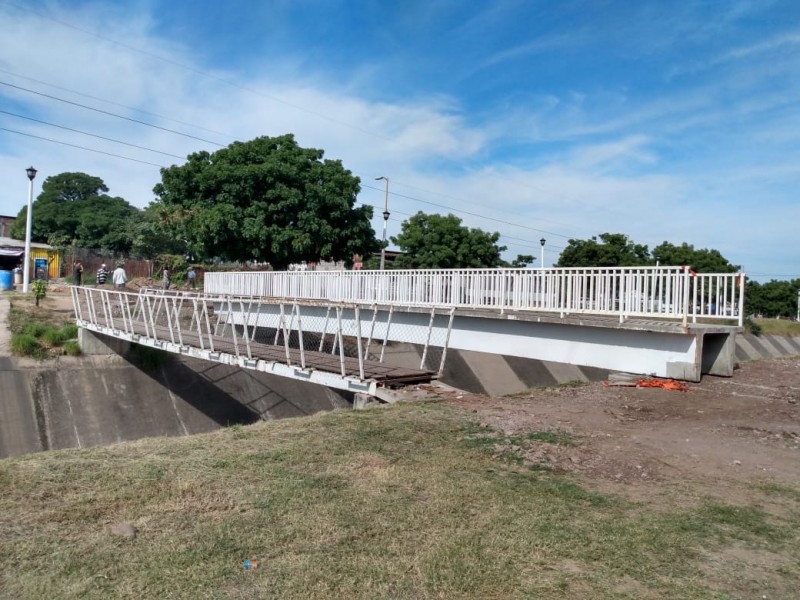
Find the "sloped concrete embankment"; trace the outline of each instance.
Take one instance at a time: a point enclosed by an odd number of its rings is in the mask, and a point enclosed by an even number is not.
[[[326,388],[235,368],[181,357],[168,357],[160,366],[142,365],[134,352],[124,357],[111,355],[61,359],[44,363],[12,358],[0,358],[0,458],[51,449],[106,445],[145,437],[190,435],[210,431],[230,425],[251,423],[260,420],[307,415],[320,411],[349,406],[351,400]]]
[[[756,336],[752,335],[737,335],[735,354],[737,360],[742,361],[756,360],[796,355],[800,355],[800,337],[777,336],[767,335]]]

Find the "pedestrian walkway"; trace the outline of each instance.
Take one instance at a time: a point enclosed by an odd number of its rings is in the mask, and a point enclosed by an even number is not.
[[[4,296],[0,296],[0,357],[9,357],[11,354],[11,333],[8,327],[8,316],[10,309],[10,302],[8,298]]]

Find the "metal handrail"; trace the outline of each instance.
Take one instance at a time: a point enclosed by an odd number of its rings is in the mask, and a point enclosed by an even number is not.
[[[275,340],[269,345],[281,347],[283,360],[271,353],[271,361],[306,370],[309,352],[322,353],[329,330],[329,320],[334,320],[333,342],[329,352],[338,359],[338,371],[341,377],[365,380],[365,365],[372,343],[381,344],[380,363],[384,358],[383,348],[387,345],[393,312],[391,308],[366,307],[340,302],[321,303],[310,301],[263,299],[240,296],[207,296],[177,291],[143,290],[132,292],[85,286],[71,286],[71,292],[76,321],[80,326],[135,342],[162,347],[174,352],[182,352],[190,347],[203,351],[221,355],[225,346],[236,361],[257,361],[253,348],[257,328],[275,329]],[[424,369],[428,346],[433,344],[431,337],[436,309],[433,308],[420,368]],[[383,335],[373,339],[378,312],[384,325]],[[355,356],[346,356],[345,340],[356,344]],[[448,340],[452,322],[452,314],[444,339]],[[317,319],[316,329],[308,323],[308,318]],[[444,352],[438,368],[440,374],[444,367]],[[311,334],[320,336],[319,349]],[[293,355],[294,350],[299,352],[299,362]]]
[[[203,291],[210,294],[334,301],[380,305],[479,309],[552,312],[563,316],[573,314],[613,315],[623,321],[629,317],[670,319],[695,322],[699,319],[736,320],[743,325],[744,273],[696,273],[682,266],[658,266],[654,267],[609,267],[587,268],[409,270],[371,271],[206,272]]]

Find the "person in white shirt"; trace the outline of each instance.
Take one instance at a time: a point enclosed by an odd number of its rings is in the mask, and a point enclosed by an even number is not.
[[[116,288],[124,288],[127,281],[127,277],[124,268],[120,263],[114,271],[112,275],[112,280]]]

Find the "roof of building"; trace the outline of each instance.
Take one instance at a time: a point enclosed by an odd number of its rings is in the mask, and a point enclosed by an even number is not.
[[[18,240],[7,237],[0,237],[0,247],[13,248],[25,248],[25,240]],[[31,242],[31,247],[34,248],[46,249],[49,250],[54,248],[51,245],[43,243]]]

